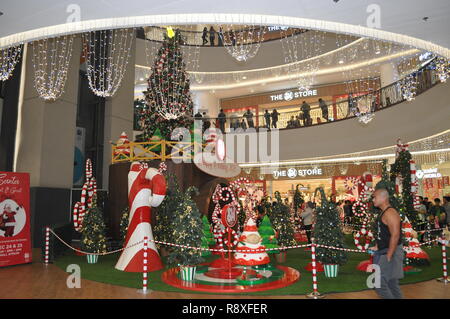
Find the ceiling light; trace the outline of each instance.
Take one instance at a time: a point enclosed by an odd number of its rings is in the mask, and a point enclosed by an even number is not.
[[[139,81],[144,81],[144,78],[140,77],[142,78],[139,78]]]
[[[343,59],[339,60],[339,62],[337,63],[342,64],[345,62],[342,60]]]
[[[248,78],[245,76],[242,77],[243,81],[244,80]]]

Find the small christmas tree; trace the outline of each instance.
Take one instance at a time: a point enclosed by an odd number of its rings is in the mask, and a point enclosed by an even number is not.
[[[281,197],[279,192],[275,192],[276,202],[272,206],[269,216],[271,222],[274,226],[278,233],[278,242],[279,246],[284,247],[297,244],[294,238],[294,230],[292,225],[290,222],[290,211],[289,207],[283,204]]]
[[[122,215],[120,222],[120,247],[123,247],[123,245],[125,242],[127,232],[129,223],[129,208],[128,206],[123,210]]]
[[[206,216],[203,216],[202,220],[203,226],[202,246],[202,248],[209,248],[209,246],[215,245],[215,241],[213,235],[211,231],[211,226]],[[211,255],[211,252],[208,250],[203,250],[202,252],[202,256],[205,257]]]
[[[266,247],[266,249],[277,248],[279,247],[278,242],[275,235],[275,232],[270,222],[269,217],[265,215],[260,225],[258,230],[260,235],[262,236],[262,245]],[[267,253],[276,253],[279,251],[275,250],[268,250]]]
[[[195,187],[189,187],[185,193],[183,194],[181,202],[179,203],[175,212],[175,217],[173,221],[173,238],[175,239],[174,243],[185,245],[192,247],[201,247],[202,243],[203,229],[203,225],[201,215],[195,203],[191,198],[191,194],[197,191]],[[203,261],[202,255],[202,251],[190,248],[177,247],[173,247],[171,252],[168,256],[167,260],[169,264],[176,266],[176,265],[185,266],[195,266]]]
[[[297,212],[300,208],[304,202],[304,201],[303,197],[300,191],[299,190],[299,185],[300,187],[299,183],[296,187],[293,199],[293,203],[294,211]]]
[[[83,223],[83,227],[81,231],[82,236],[81,239],[81,250],[91,253],[101,253],[106,252],[106,243],[105,230],[106,228],[103,217],[103,213],[96,203],[97,199],[94,194],[92,207],[88,211],[84,217]]]
[[[327,200],[322,188],[318,188],[315,193],[320,192],[322,198],[321,205],[316,208],[316,222],[313,231],[313,237],[316,244],[329,246],[339,248],[344,248],[344,235],[342,231],[341,222],[339,217],[339,213],[335,205]],[[344,265],[347,261],[347,256],[346,252],[340,250],[317,247],[316,252],[317,260],[322,263],[332,265],[330,264]]]

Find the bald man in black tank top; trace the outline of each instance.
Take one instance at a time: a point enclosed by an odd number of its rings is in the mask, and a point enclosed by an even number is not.
[[[402,294],[399,285],[399,279],[403,278],[403,260],[404,256],[402,244],[401,218],[397,210],[390,206],[389,199],[389,194],[387,190],[381,188],[374,191],[373,204],[382,211],[377,220],[378,234],[376,246],[371,249],[375,251],[374,260],[374,264],[380,265],[381,284],[380,288],[375,288],[378,295],[384,299],[402,299]]]

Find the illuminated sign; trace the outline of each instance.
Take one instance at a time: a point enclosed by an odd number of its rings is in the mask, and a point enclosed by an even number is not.
[[[282,31],[284,31],[288,29],[288,27],[278,26],[268,26],[267,28],[269,32],[276,31],[284,30]]]
[[[302,169],[290,168],[286,170],[277,170],[273,171],[273,174],[275,178],[282,177],[287,177],[291,178],[308,176],[321,175],[323,174],[321,168],[306,169]]]
[[[443,176],[439,173],[438,174],[437,168],[431,168],[429,169],[421,170],[417,170],[416,172],[416,176],[418,179],[427,178],[439,178]]]
[[[286,92],[270,96],[272,102],[273,101],[289,101],[295,99],[297,99],[302,97],[317,96],[318,94],[317,89],[311,89],[313,90],[297,91],[286,91]]]

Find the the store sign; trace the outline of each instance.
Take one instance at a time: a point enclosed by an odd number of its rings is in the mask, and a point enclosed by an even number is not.
[[[288,29],[288,27],[282,26],[268,26],[267,28],[269,32],[278,31],[283,30],[284,31]]]
[[[0,267],[28,263],[32,261],[31,256],[30,206],[29,183],[29,174],[24,173],[0,172]]]
[[[439,178],[443,176],[439,173],[438,174],[437,168],[431,168],[429,169],[421,170],[417,170],[416,173],[416,175],[418,179],[427,178]]]
[[[297,99],[302,97],[317,96],[318,94],[317,89],[311,89],[313,90],[295,91],[286,91],[286,92],[274,95],[270,95],[271,101],[289,101],[295,99]]]
[[[277,170],[273,171],[273,174],[275,178],[282,177],[296,178],[297,176],[300,177],[311,176],[318,175],[322,175],[322,169],[320,168],[306,169],[302,169],[290,168],[286,170]]]

